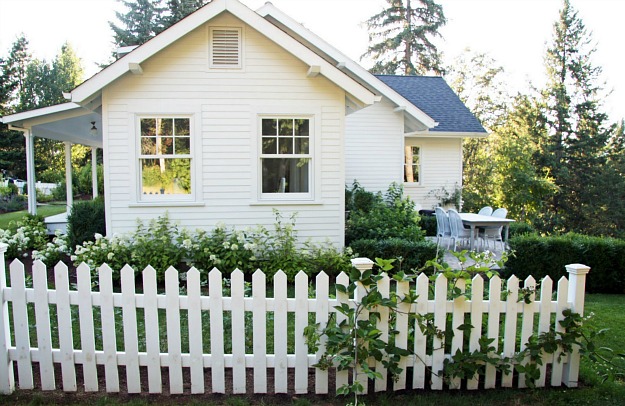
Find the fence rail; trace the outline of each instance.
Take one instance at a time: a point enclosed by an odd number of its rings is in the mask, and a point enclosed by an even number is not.
[[[249,380],[254,393],[311,393],[324,394],[345,384],[354,377],[347,371],[330,372],[315,369],[313,386],[309,372],[324,351],[323,342],[316,354],[310,354],[304,338],[304,328],[312,321],[325,325],[334,311],[339,322],[342,316],[334,308],[343,302],[353,306],[355,299],[337,291],[331,299],[329,279],[323,271],[315,279],[315,298],[309,298],[309,278],[302,271],[296,276],[294,297],[287,297],[287,276],[281,271],[273,277],[273,297],[268,297],[266,276],[260,270],[253,273],[251,295],[246,296],[243,272],[231,273],[230,296],[223,296],[224,281],[220,272],[214,268],[207,277],[193,268],[185,273],[186,285],[176,269],[171,268],[165,272],[164,294],[158,290],[155,270],[148,266],[142,273],[142,293],[136,293],[135,272],[129,265],[121,269],[121,287],[114,287],[111,269],[106,264],[99,268],[98,277],[99,291],[92,291],[91,271],[84,263],[78,267],[76,288],[70,287],[67,265],[60,263],[54,267],[54,289],[48,288],[48,271],[43,263],[35,261],[32,271],[32,287],[27,287],[24,265],[16,260],[10,264],[10,288],[7,284],[3,257],[0,264],[0,393],[11,393],[15,388],[15,370],[19,389],[34,389],[33,363],[38,363],[41,390],[53,390],[59,386],[65,391],[76,391],[81,383],[86,391],[95,391],[139,393],[146,390],[150,393],[247,393]],[[384,377],[371,386],[373,390],[416,388],[444,389],[443,378],[427,371],[440,371],[451,353],[466,346],[472,351],[479,349],[478,340],[483,334],[503,343],[496,352],[508,357],[533,334],[548,331],[551,325],[561,332],[562,311],[568,308],[583,314],[585,277],[589,267],[577,264],[566,266],[570,276],[557,281],[557,299],[552,300],[552,280],[545,278],[530,303],[518,302],[519,280],[514,276],[506,281],[507,297],[502,301],[502,281],[496,276],[489,280],[488,298],[484,298],[484,280],[478,275],[472,281],[472,299],[447,299],[448,282],[442,274],[435,280],[432,297],[429,278],[420,274],[415,284],[395,283],[386,276],[377,287],[387,298],[392,288],[402,297],[412,288],[419,296],[415,304],[404,304],[393,325],[389,324],[389,314],[382,309],[378,328],[386,339],[391,328],[400,332],[394,337],[397,347],[413,350],[414,355],[403,358],[400,366],[404,369],[395,382],[391,380],[382,364],[370,363]],[[561,360],[557,354],[546,356],[536,386],[546,386],[547,364],[551,364],[549,385],[577,386],[579,354],[574,352]],[[426,338],[407,313],[433,314],[434,325],[445,331],[449,317],[455,332],[448,353],[438,337],[428,346]],[[523,374],[513,381],[513,374],[497,374],[494,367],[487,367],[485,375],[467,380],[466,389],[520,386],[527,386]],[[468,318],[473,326],[485,326],[465,333],[457,328]],[[350,282],[346,274],[340,274],[335,283],[345,285]],[[524,281],[523,288],[533,288],[537,283],[530,277]],[[372,267],[367,261],[354,264],[362,270]],[[460,388],[460,379],[450,382],[449,388]],[[99,386],[99,373],[104,375],[105,388]],[[120,366],[125,367],[125,379],[120,379]],[[75,345],[74,334],[80,334],[79,345]],[[291,332],[294,343],[288,343]],[[271,353],[268,340],[274,345]]]

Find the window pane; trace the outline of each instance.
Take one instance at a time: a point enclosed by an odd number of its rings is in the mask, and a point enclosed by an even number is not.
[[[184,135],[190,135],[190,119],[186,118],[187,119],[182,119],[178,118],[174,120],[175,128],[175,135],[179,135],[177,136]]]
[[[295,135],[304,136],[309,136],[309,120],[307,119],[296,119],[295,122]]]
[[[279,135],[287,135],[292,136],[293,134],[293,119],[279,119]]]
[[[275,119],[262,119],[262,134],[260,135],[277,135],[277,120]]]
[[[190,171],[190,159],[161,158],[159,159],[141,159],[141,164],[142,194],[150,195],[167,194],[174,194],[178,195],[191,193]]]
[[[188,137],[176,137],[175,140],[175,154],[190,154],[190,138]]]
[[[174,153],[173,146],[173,137],[158,137],[156,138],[160,138],[160,154],[168,155],[172,155]]]
[[[156,153],[156,138],[152,137],[141,137],[141,154],[146,155],[155,155]]]
[[[262,193],[309,193],[309,167],[310,160],[306,158],[299,159],[297,158],[266,158],[262,160]]]
[[[279,144],[279,154],[293,154],[293,138],[291,137],[280,137],[278,138]]]
[[[141,119],[141,135],[144,136],[155,136],[156,134],[156,120],[154,119]]]
[[[262,153],[265,154],[276,154],[277,152],[277,139],[275,138],[263,137],[262,140]]]
[[[159,135],[173,135],[173,119],[169,118],[165,119],[157,119],[160,121],[159,130]]]
[[[405,155],[404,182],[420,182],[420,164],[419,160],[420,154],[420,148],[417,146],[405,146]]]
[[[297,138],[296,136],[295,141],[295,154],[308,154],[309,152],[309,139],[307,138]]]

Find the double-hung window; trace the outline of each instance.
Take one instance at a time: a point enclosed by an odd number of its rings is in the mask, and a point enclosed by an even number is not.
[[[310,118],[288,117],[261,117],[261,148],[260,161],[261,193],[262,197],[275,198],[312,198],[312,170],[311,135],[312,123]]]
[[[417,184],[421,184],[421,150],[419,146],[409,145],[405,145],[404,162],[404,182],[408,183]]]
[[[191,168],[191,120],[187,117],[142,117],[140,121],[140,149],[139,153],[140,185],[141,200],[180,199],[190,199],[192,191]]]

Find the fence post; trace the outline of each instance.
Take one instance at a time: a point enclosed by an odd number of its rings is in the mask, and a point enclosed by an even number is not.
[[[14,374],[13,369],[13,363],[9,358],[9,348],[11,344],[10,324],[8,308],[8,303],[5,299],[6,279],[5,252],[7,251],[8,245],[4,243],[0,243],[0,393],[5,394],[9,394],[13,392],[15,388]]]
[[[351,260],[352,266],[359,270],[361,274],[364,272],[373,268],[374,262],[368,258],[355,258]],[[368,394],[368,379],[366,375],[359,366],[355,371],[354,381],[359,381],[363,388],[362,394]],[[357,287],[354,296],[354,300],[357,304],[366,295],[366,291],[361,282],[357,282]],[[365,320],[369,318],[368,311],[362,310],[357,316],[356,324],[360,320]]]
[[[566,269],[569,274],[569,278],[568,301],[571,305],[571,310],[583,316],[584,310],[584,301],[586,277],[591,268],[582,264],[571,264],[566,266]],[[574,347],[570,355],[568,364],[565,367],[563,373],[563,383],[569,387],[578,387],[578,380],[580,361],[579,347]]]
[[[362,273],[373,268],[374,263],[371,259],[364,257],[360,258],[355,258],[351,259],[352,266],[359,270]],[[360,298],[364,296],[364,287],[358,282],[358,287],[355,294],[355,299],[356,301]]]

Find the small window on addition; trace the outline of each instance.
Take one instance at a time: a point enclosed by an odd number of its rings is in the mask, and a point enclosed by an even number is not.
[[[405,153],[404,176],[404,182],[409,183],[420,183],[421,179],[420,156],[420,147],[416,146],[405,146]]]
[[[140,119],[140,147],[139,162],[141,177],[141,193],[144,199],[157,198],[164,196],[178,197],[191,195],[191,165],[190,118],[153,117]]]

